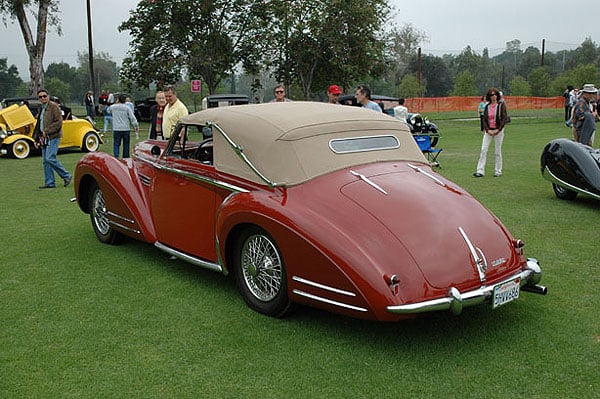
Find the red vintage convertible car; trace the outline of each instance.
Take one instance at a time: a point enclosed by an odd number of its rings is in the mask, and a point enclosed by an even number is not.
[[[104,153],[86,154],[78,163],[75,176],[76,199],[82,211],[90,214],[92,226],[100,242],[115,243],[124,235],[153,244],[162,251],[196,265],[234,276],[242,297],[253,310],[275,317],[285,316],[294,304],[303,304],[359,318],[394,321],[424,312],[448,310],[458,315],[465,306],[484,304],[494,308],[518,298],[522,290],[545,294],[546,288],[538,285],[542,274],[537,261],[523,256],[523,242],[514,238],[496,217],[462,188],[432,171],[404,123],[386,115],[359,108],[304,102],[277,104],[242,105],[205,110],[182,118],[170,141],[144,141],[135,146],[133,158],[121,160]]]

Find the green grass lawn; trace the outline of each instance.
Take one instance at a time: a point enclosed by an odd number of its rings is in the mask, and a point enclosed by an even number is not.
[[[582,197],[569,203],[555,198],[550,183],[540,178],[539,161],[541,150],[550,139],[571,135],[561,122],[561,110],[512,113],[513,121],[507,128],[504,149],[504,177],[492,178],[493,147],[488,156],[488,176],[478,179],[472,178],[481,142],[478,120],[463,120],[454,115],[428,115],[442,130],[439,172],[464,187],[501,218],[514,235],[525,242],[526,255],[538,258],[544,272],[542,283],[550,289],[546,297],[523,293],[518,301],[495,310],[487,307],[468,308],[458,317],[443,313],[397,323],[380,323],[356,320],[304,307],[284,320],[267,318],[247,308],[229,278],[173,259],[149,245],[129,240],[118,246],[103,245],[95,237],[88,217],[68,200],[74,196],[72,187],[38,191],[44,180],[40,156],[20,161],[0,156],[0,227],[2,235],[0,273],[0,398],[485,398],[597,398],[600,392],[600,286],[599,259],[600,201]],[[59,159],[72,172],[81,152],[60,153]],[[424,237],[423,250],[435,251]],[[110,143],[101,149],[110,152]]]

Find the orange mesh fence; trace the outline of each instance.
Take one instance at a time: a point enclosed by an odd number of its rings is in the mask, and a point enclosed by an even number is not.
[[[478,106],[481,100],[480,96],[472,96],[470,97],[442,97],[420,98],[406,98],[405,103],[410,112],[439,112],[462,111],[472,111],[476,116]],[[509,110],[543,109],[550,108],[564,108],[564,99],[562,96],[552,97],[537,97],[515,96],[503,96]]]

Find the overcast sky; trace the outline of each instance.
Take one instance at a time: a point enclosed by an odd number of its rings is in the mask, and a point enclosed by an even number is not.
[[[563,0],[513,0],[491,1],[469,0],[389,0],[396,10],[392,18],[400,25],[410,23],[416,29],[424,33],[429,39],[421,45],[423,54],[432,54],[438,56],[449,53],[458,54],[468,45],[479,54],[487,47],[492,57],[506,48],[506,42],[516,39],[521,41],[523,51],[529,46],[541,47],[542,38],[546,40],[546,50],[554,52],[563,49],[575,49],[589,36],[598,45],[600,41],[600,9],[596,3],[591,2],[587,11],[573,9]],[[129,34],[118,32],[117,26],[129,17],[129,11],[135,8],[140,0],[92,0],[93,47],[95,53],[106,51],[119,66],[129,47]],[[63,36],[58,37],[54,31],[48,35],[44,66],[54,62],[65,62],[73,66],[77,66],[77,53],[87,53],[88,48],[87,35],[86,0],[61,0]],[[9,66],[15,63],[23,80],[29,81],[27,55],[21,33],[16,23],[10,24],[6,27],[0,23],[0,34],[3,39],[0,48],[0,58],[7,58]],[[581,23],[571,17],[574,13],[590,22]],[[30,25],[35,21],[31,17]]]

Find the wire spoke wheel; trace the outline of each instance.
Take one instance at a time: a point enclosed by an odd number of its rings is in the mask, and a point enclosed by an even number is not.
[[[110,231],[110,227],[106,213],[106,207],[102,191],[98,189],[94,192],[92,200],[92,205],[91,212],[94,226],[101,234],[106,235]]]
[[[273,300],[281,290],[282,272],[282,261],[276,248],[272,242],[266,237],[262,235],[253,235],[248,238],[243,245],[242,254],[242,271],[246,285],[252,294],[258,299],[265,302]]]
[[[103,193],[96,183],[94,184],[90,191],[89,202],[89,211],[93,229],[98,239],[102,242],[109,244],[115,244],[119,242],[121,238],[121,234],[112,227],[109,220],[107,209]]]
[[[258,312],[273,317],[283,317],[293,309],[292,303],[288,295],[287,274],[285,263],[282,255],[274,239],[264,230],[256,226],[246,228],[237,238],[234,250],[233,263],[233,270],[238,288],[242,297],[248,306]]]

